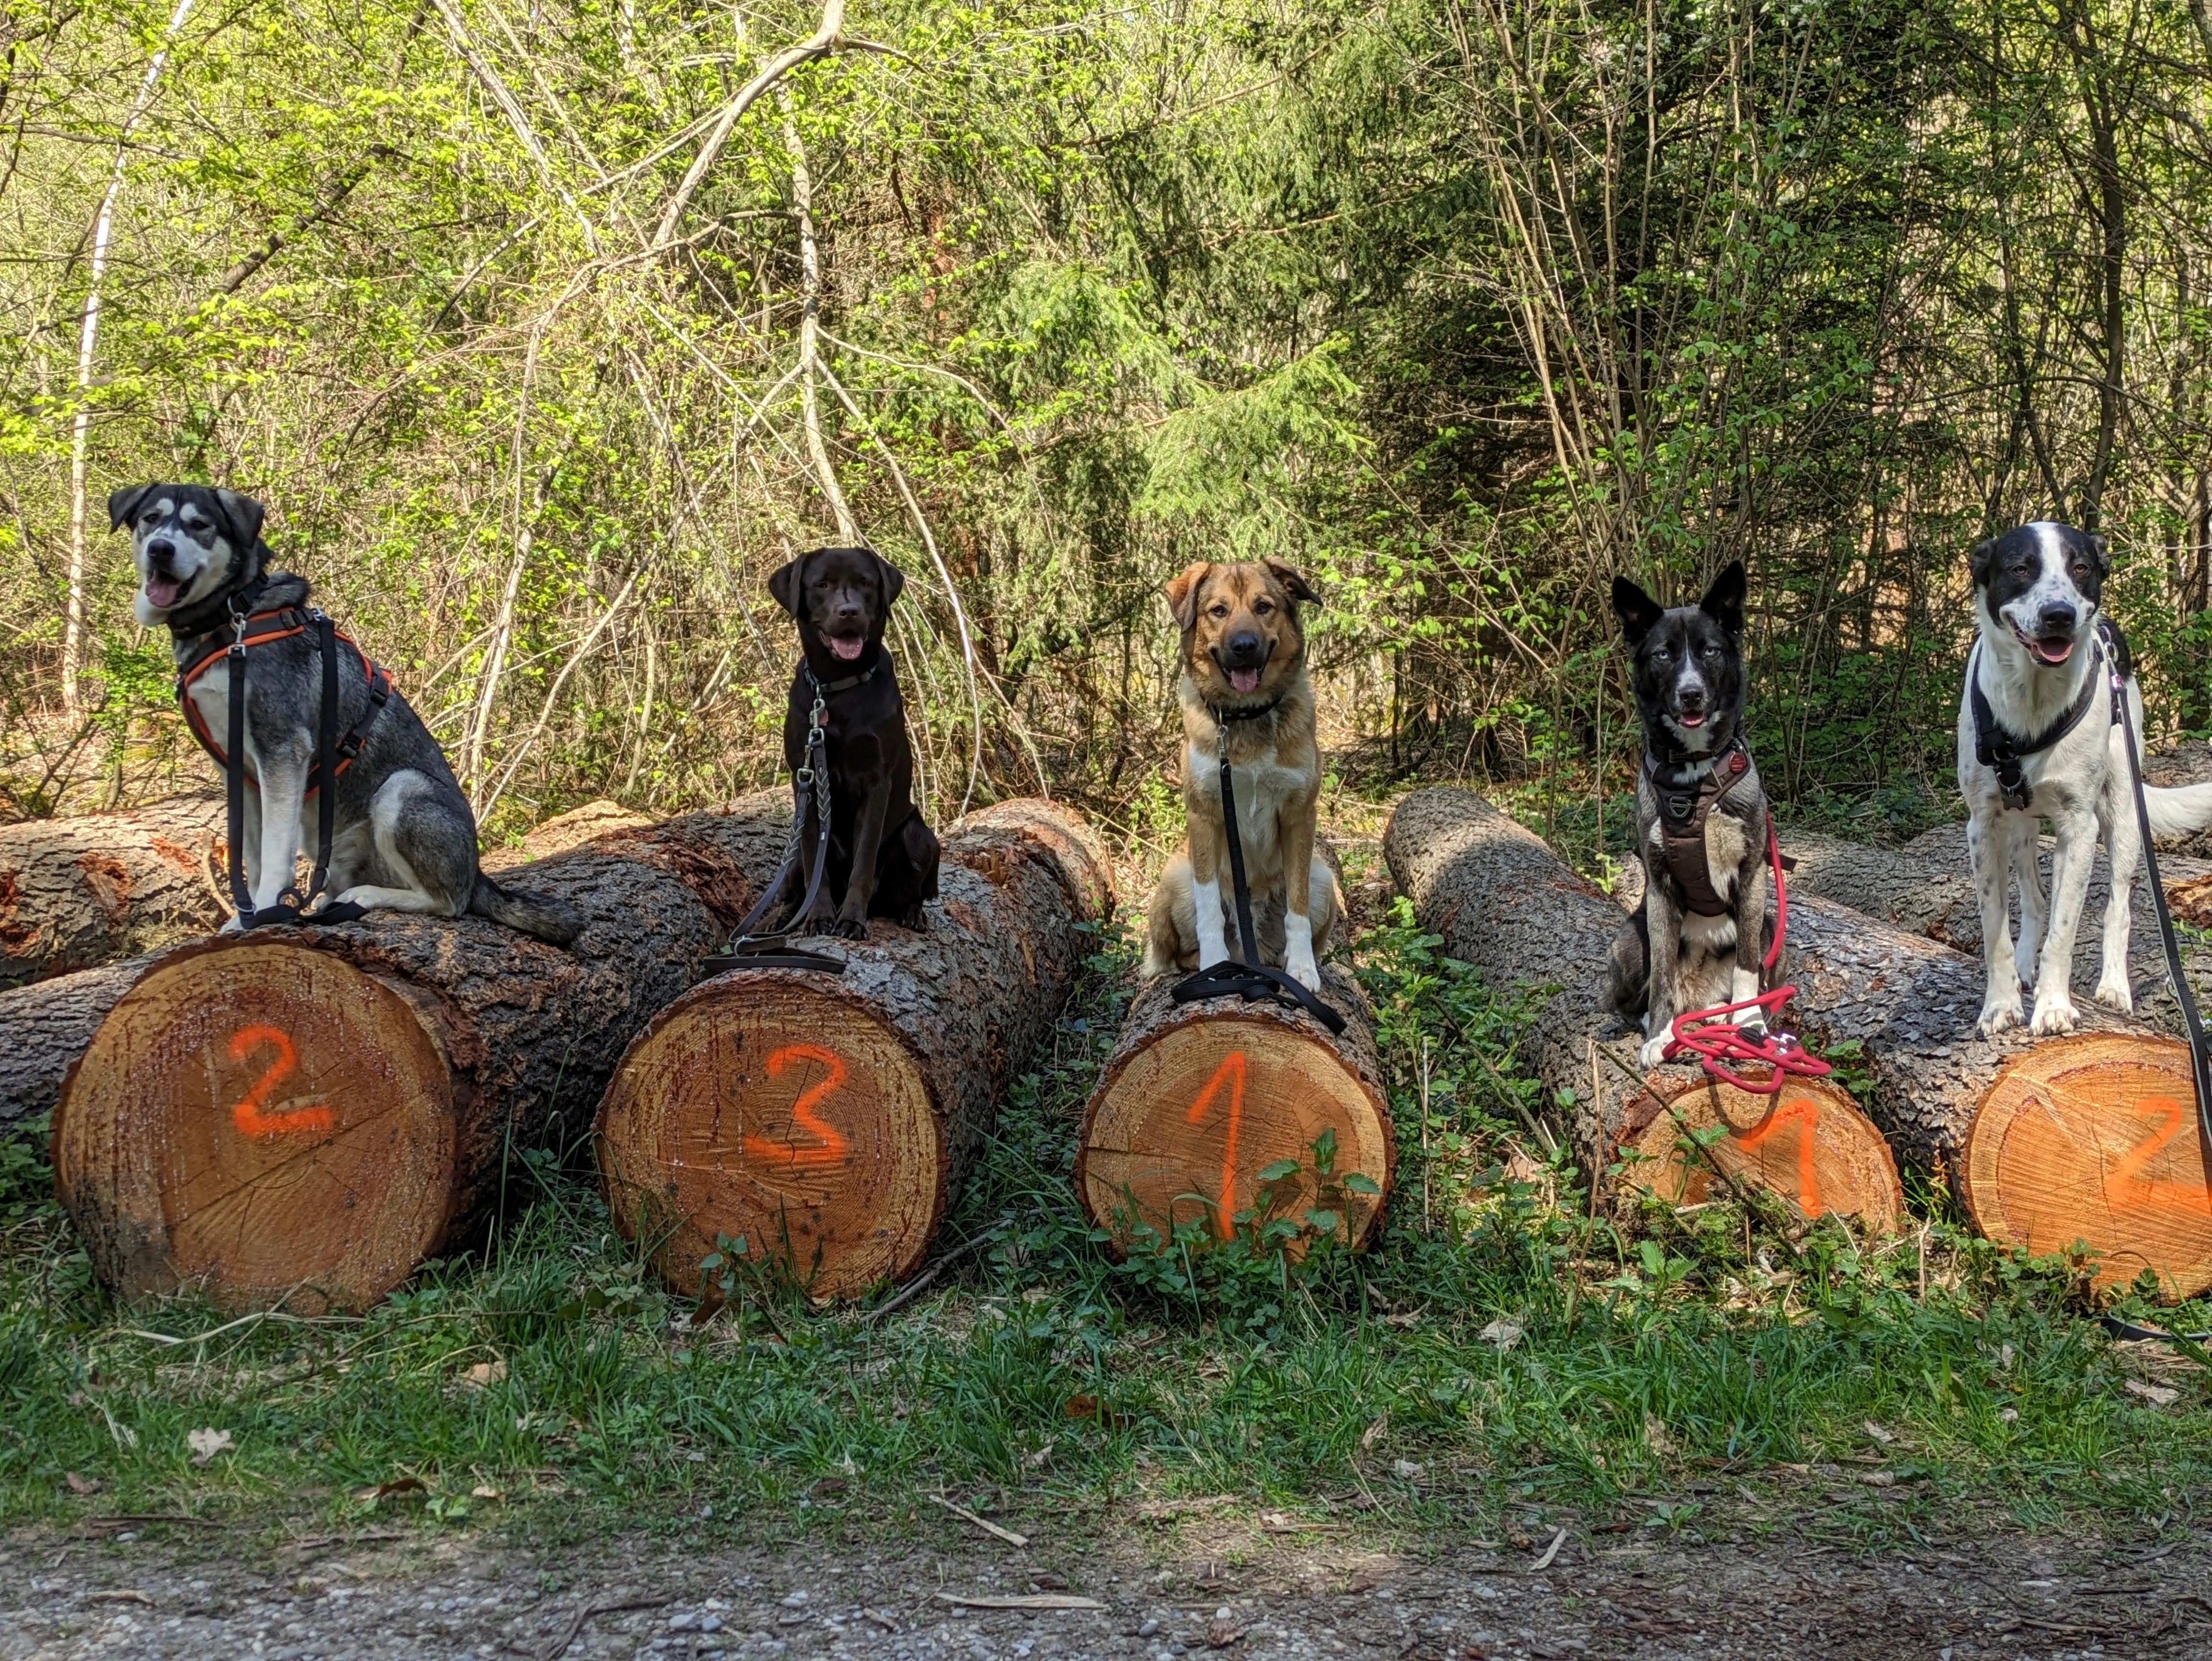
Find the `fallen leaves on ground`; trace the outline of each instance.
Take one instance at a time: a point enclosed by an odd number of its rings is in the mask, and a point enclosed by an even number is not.
[[[233,1433],[227,1429],[199,1428],[188,1431],[186,1439],[192,1451],[191,1462],[194,1466],[204,1467],[219,1454],[234,1449]]]

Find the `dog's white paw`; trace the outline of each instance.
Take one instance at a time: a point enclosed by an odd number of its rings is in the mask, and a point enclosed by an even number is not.
[[[1639,1054],[1639,1065],[1647,1071],[1662,1065],[1665,1051],[1671,1041],[1671,1034],[1663,1032],[1659,1036],[1649,1039],[1642,1045]]]
[[[2039,1036],[2050,1036],[2072,1032],[2077,1023],[2077,1013],[2069,998],[2062,993],[2050,997],[2039,997],[2029,1025],[2031,1031]]]
[[[1999,1032],[2022,1025],[2022,1013],[2018,995],[2003,1000],[1992,999],[1985,1002],[1978,1019],[1979,1029],[1984,1036],[1993,1037]]]
[[[2125,979],[2117,980],[2105,979],[2100,981],[2094,995],[2097,1001],[2124,1013],[2131,1013],[2133,1006],[2131,988]]]
[[[1310,991],[1319,992],[1322,983],[1321,974],[1311,951],[1310,947],[1304,950],[1294,949],[1286,953],[1285,970],[1291,978]]]
[[[220,934],[232,934],[243,933],[243,923],[240,918],[234,914],[222,924],[216,932]]]

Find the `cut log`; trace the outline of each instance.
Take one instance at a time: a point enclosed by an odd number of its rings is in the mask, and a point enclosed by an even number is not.
[[[944,836],[940,900],[919,934],[878,920],[866,943],[810,937],[805,948],[842,958],[843,975],[779,969],[735,971],[704,983],[670,1004],[628,1045],[599,1110],[598,1143],[606,1189],[624,1235],[652,1241],[655,1270],[678,1293],[713,1295],[705,1259],[744,1257],[791,1277],[818,1300],[853,1297],[919,1269],[994,1117],[997,1098],[1054,1027],[1096,928],[1112,907],[1110,867],[1096,840],[1077,816],[1047,802],[1006,802],[963,818]]]
[[[223,802],[219,797],[179,796],[136,811],[0,826],[0,987],[65,975],[210,933],[227,917],[210,864],[225,834]]]
[[[151,964],[151,958],[138,958],[0,991],[0,1135],[52,1110],[58,1101],[64,1080],[112,1008]]]
[[[1089,1217],[1123,1253],[1146,1236],[1170,1242],[1177,1225],[1194,1221],[1225,1239],[1247,1210],[1296,1222],[1312,1208],[1337,1214],[1342,1239],[1363,1246],[1379,1226],[1395,1159],[1392,1123],[1367,998],[1346,971],[1328,964],[1321,995],[1346,1022],[1336,1036],[1306,1012],[1230,996],[1176,1005],[1170,995],[1177,977],[1157,978],[1137,995],[1085,1113],[1075,1175]],[[1263,1185],[1261,1173],[1286,1161],[1299,1170]],[[1365,1183],[1344,1186],[1356,1172]]]
[[[218,937],[114,971],[127,981],[64,1084],[53,1132],[58,1188],[102,1280],[125,1299],[197,1284],[223,1308],[357,1309],[379,1300],[427,1256],[469,1246],[493,1208],[514,1150],[561,1144],[581,1131],[623,1041],[690,983],[697,964],[735,925],[781,856],[789,798],[777,791],[651,830],[619,832],[514,873],[511,883],[567,898],[588,914],[586,932],[565,952],[477,918],[430,919],[378,913],[356,924]]]
[[[2212,1286],[2212,1172],[2196,1119],[2187,1049],[2179,1042],[2100,1034],[2056,1040],[2006,1061],[1968,1135],[1962,1188],[1968,1211],[1983,1233],[2045,1256],[2087,1245],[2097,1253],[2094,1278],[2100,1287],[2126,1287],[2148,1270],[2169,1300],[2193,1296]]]
[[[1883,1136],[1843,1089],[1829,1080],[1793,1080],[1775,1097],[1713,1085],[1698,1068],[1679,1063],[1645,1072],[1638,1063],[1643,1034],[1619,1021],[1600,999],[1607,952],[1624,919],[1617,904],[1571,871],[1535,834],[1469,791],[1444,788],[1413,792],[1397,805],[1384,834],[1385,854],[1400,889],[1411,897],[1424,927],[1443,935],[1449,953],[1480,969],[1495,986],[1527,983],[1540,989],[1522,1043],[1522,1062],[1543,1082],[1547,1100],[1571,1105],[1571,1134],[1585,1170],[1597,1174],[1614,1214],[1626,1216],[1643,1193],[1684,1202],[1703,1194],[1713,1177],[1766,1187],[1808,1214],[1845,1213],[1886,1228],[1901,1221],[1904,1203],[1894,1163]],[[1717,1140],[1692,1135],[1725,1124],[1728,1133]],[[1709,1143],[1697,1155],[1683,1144]]]

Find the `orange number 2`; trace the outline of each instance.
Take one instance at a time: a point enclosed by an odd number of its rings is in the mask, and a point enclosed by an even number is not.
[[[1754,1148],[1784,1124],[1795,1122],[1799,1127],[1797,1156],[1800,1207],[1809,1220],[1822,1215],[1816,1183],[1814,1162],[1814,1132],[1819,1115],[1818,1104],[1801,1098],[1771,1112],[1761,1124],[1736,1139],[1744,1148]]]
[[[762,1138],[745,1136],[743,1143],[746,1153],[764,1162],[793,1167],[816,1167],[842,1165],[848,1158],[848,1144],[843,1134],[816,1116],[815,1110],[823,1099],[842,1086],[848,1074],[845,1065],[836,1055],[818,1046],[802,1043],[787,1046],[769,1055],[765,1071],[772,1079],[796,1062],[813,1062],[825,1068],[824,1076],[799,1094],[791,1110],[793,1129],[815,1139],[816,1145],[805,1147]]]
[[[2212,1211],[2212,1196],[2201,1185],[2152,1179],[2141,1174],[2152,1159],[2179,1134],[2184,1110],[2179,1100],[2164,1097],[2144,1097],[2138,1104],[2138,1111],[2163,1115],[2158,1129],[2116,1163],[2104,1184],[2107,1202],[2118,1206],[2202,1215]]]
[[[1224,1146],[1216,1231],[1224,1241],[1234,1237],[1233,1185],[1246,1080],[1247,1061],[1243,1051],[1231,1052],[1217,1068],[1186,1116],[1188,1124],[1197,1125],[1204,1117],[1227,1082],[1230,1092],[1227,1132]]]
[[[335,1115],[328,1105],[306,1105],[275,1114],[265,1110],[267,1100],[278,1084],[295,1069],[296,1057],[293,1043],[283,1031],[273,1026],[256,1025],[239,1031],[231,1040],[228,1050],[233,1062],[242,1062],[256,1050],[266,1046],[275,1049],[276,1057],[231,1110],[234,1123],[242,1135],[266,1140],[282,1135],[318,1132],[331,1129]]]

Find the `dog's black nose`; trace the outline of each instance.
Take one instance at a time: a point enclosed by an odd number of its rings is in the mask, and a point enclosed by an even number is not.
[[[1692,714],[1700,713],[1706,703],[1706,690],[1701,685],[1692,684],[1679,688],[1677,695],[1677,703],[1683,712]]]
[[[149,558],[158,564],[165,563],[174,557],[175,551],[174,545],[164,538],[149,542],[147,551]]]
[[[1259,660],[1264,653],[1264,643],[1257,632],[1247,630],[1233,635],[1226,643],[1226,654],[1233,662],[1248,665]]]
[[[2039,611],[2039,625],[2045,633],[2052,634],[2072,631],[2077,621],[2077,611],[2075,606],[2064,602],[2054,601],[2043,605]]]

